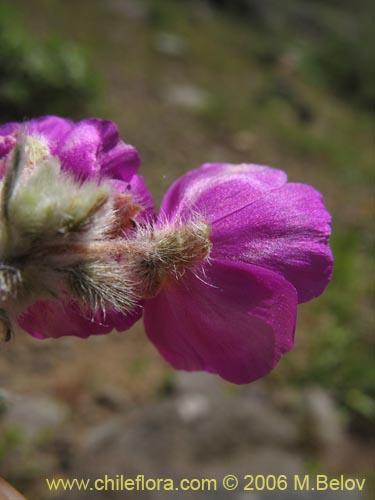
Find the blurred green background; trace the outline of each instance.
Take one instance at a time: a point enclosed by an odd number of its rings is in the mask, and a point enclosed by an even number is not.
[[[158,204],[171,182],[186,171],[208,161],[249,162],[272,165],[288,171],[290,180],[312,184],[324,194],[326,205],[333,215],[332,245],[335,258],[334,278],[322,297],[300,307],[295,350],[287,356],[265,382],[274,393],[288,386],[297,391],[311,385],[323,387],[334,398],[350,432],[367,441],[373,435],[375,414],[374,313],[374,279],[372,253],[374,248],[373,213],[375,69],[374,3],[369,1],[329,0],[213,0],[209,1],[157,0],[140,1],[122,0],[14,0],[0,2],[0,122],[25,119],[46,113],[72,117],[101,116],[117,122],[124,140],[135,145],[142,156],[142,172]],[[126,360],[118,359],[122,376],[136,398],[155,399],[173,386],[174,375],[146,345],[147,339],[129,336]],[[3,387],[26,391],[34,372],[32,363],[17,367],[17,373],[9,372],[9,364],[20,355],[5,352],[5,362],[0,360]],[[49,356],[60,346],[54,343],[30,352],[31,342],[23,352],[23,357],[41,355],[43,348]],[[87,358],[97,354],[96,348],[90,353],[90,339],[84,344],[72,340],[60,341],[74,343],[75,353],[84,350]],[[104,347],[109,358],[119,344],[109,344]],[[61,375],[50,367],[51,380],[60,381]],[[5,439],[0,436],[0,460],[6,446]],[[24,342],[20,333],[14,351]],[[36,386],[44,378],[35,375]]]

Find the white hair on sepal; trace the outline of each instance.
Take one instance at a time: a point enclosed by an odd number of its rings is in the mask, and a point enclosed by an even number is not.
[[[189,219],[177,217],[170,221],[165,214],[160,215],[156,223],[146,224],[139,228],[132,239],[128,240],[129,250],[127,256],[130,260],[129,267],[134,274],[134,280],[139,283],[140,290],[139,294],[144,298],[155,296],[164,285],[171,280],[179,280],[187,270],[193,269],[201,263],[207,262],[211,247],[209,236],[209,228],[199,213],[191,213]]]
[[[101,311],[104,318],[108,307],[122,313],[128,313],[133,310],[139,299],[136,293],[136,287],[131,277],[124,266],[119,266],[115,260],[96,259],[91,261],[85,262],[67,271],[67,283],[71,292],[76,296],[80,303],[88,305],[94,312]]]
[[[208,280],[209,279],[206,273],[206,268],[211,265],[211,262],[209,256],[207,256],[206,261],[200,265],[198,265],[192,268],[191,271],[195,277],[196,278],[204,284],[212,288],[218,289],[220,288]]]
[[[98,186],[96,182],[91,181],[78,184],[72,176],[60,170],[59,162],[54,158],[50,158],[42,162],[38,166],[16,190],[10,202],[9,215],[18,231],[25,233],[31,240],[43,235],[44,240],[50,238],[59,237],[65,234],[80,230],[90,216],[96,212],[110,197],[110,188],[106,185]]]

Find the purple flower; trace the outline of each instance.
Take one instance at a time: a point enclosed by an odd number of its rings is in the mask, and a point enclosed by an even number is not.
[[[163,356],[174,368],[192,371],[203,370],[218,374],[226,380],[236,383],[249,383],[269,373],[284,354],[293,348],[297,305],[321,294],[331,278],[333,261],[328,241],[331,218],[324,205],[320,194],[308,185],[287,182],[286,173],[269,167],[254,165],[206,164],[177,180],[168,191],[162,203],[159,224],[162,231],[166,219],[170,227],[177,226],[196,227],[196,219],[206,225],[211,247],[208,257],[186,268],[165,280],[154,297],[145,301],[144,318],[147,335]]]
[[[4,175],[8,160],[20,136],[24,136],[28,161],[27,168],[31,170],[35,167],[36,162],[48,157],[54,157],[58,159],[62,171],[69,172],[80,183],[90,180],[95,180],[100,184],[104,179],[113,186],[117,212],[120,220],[117,237],[124,235],[127,222],[132,230],[132,221],[140,222],[154,216],[153,201],[141,176],[135,175],[140,163],[139,155],[135,148],[120,140],[118,129],[113,122],[99,119],[86,119],[75,123],[70,120],[53,116],[45,116],[21,123],[10,123],[0,126],[0,176]],[[65,335],[84,337],[95,334],[107,333],[114,329],[121,331],[128,329],[141,315],[141,306],[136,307],[133,312],[126,315],[116,310],[92,310],[83,307],[71,296],[67,293],[63,300],[50,298],[35,301],[17,316],[17,321],[21,327],[35,337],[40,338],[59,337]]]

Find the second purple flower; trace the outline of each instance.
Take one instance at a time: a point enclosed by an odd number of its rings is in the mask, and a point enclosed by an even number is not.
[[[2,299],[0,318],[9,332],[16,321],[25,330],[35,337],[44,338],[72,335],[82,337],[111,332],[114,328],[123,332],[140,318],[142,310],[130,286],[127,298],[126,293],[125,263],[119,261],[114,247],[122,242],[135,224],[154,217],[153,202],[142,177],[136,174],[140,161],[136,148],[121,141],[116,125],[110,121],[91,118],[75,123],[70,120],[54,116],[45,116],[21,123],[10,123],[0,126],[0,174],[2,181],[1,259],[0,276]]]

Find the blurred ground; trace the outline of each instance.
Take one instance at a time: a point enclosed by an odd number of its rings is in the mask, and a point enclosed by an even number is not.
[[[36,342],[21,332],[0,352],[0,384],[4,394],[4,415],[0,422],[0,473],[34,500],[52,498],[43,485],[45,475],[88,476],[114,473],[187,476],[261,471],[267,473],[310,471],[336,474],[343,471],[361,476],[372,476],[374,454],[371,442],[375,410],[372,395],[375,388],[371,256],[373,245],[373,120],[365,105],[358,106],[337,89],[324,83],[311,55],[327,33],[357,30],[361,6],[354,12],[337,6],[335,2],[300,2],[306,7],[295,13],[292,0],[281,11],[273,1],[267,11],[255,0],[251,16],[241,20],[230,10],[215,10],[212,2],[110,0],[48,1],[13,0],[24,25],[41,40],[55,33],[84,47],[102,81],[102,98],[91,105],[90,114],[106,117],[119,123],[123,139],[137,146],[143,160],[142,171],[158,204],[171,182],[186,171],[208,161],[253,162],[285,168],[291,180],[313,184],[322,193],[333,216],[333,248],[336,262],[334,280],[321,298],[300,308],[296,347],[264,382],[239,389],[205,376],[198,378],[173,374],[145,338],[141,323],[128,332],[83,341],[75,339]],[[72,498],[69,493],[54,498]],[[122,498],[119,494],[104,498]]]

